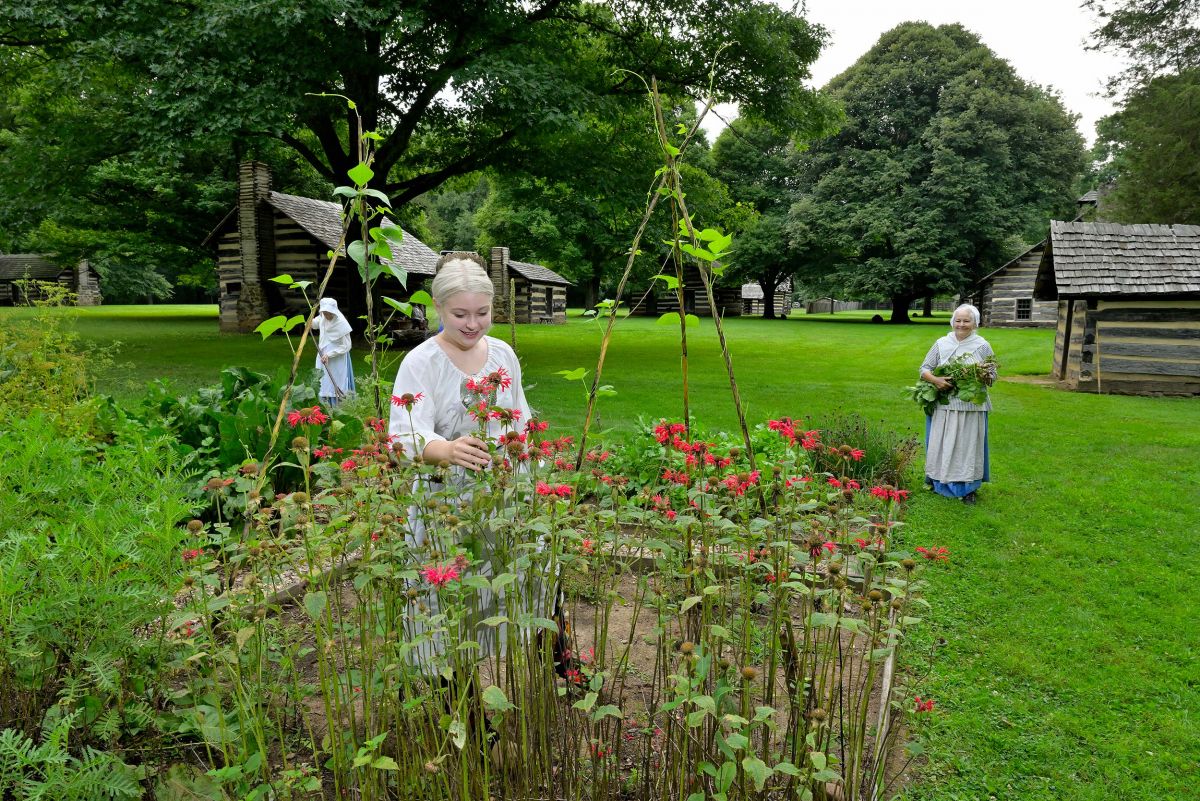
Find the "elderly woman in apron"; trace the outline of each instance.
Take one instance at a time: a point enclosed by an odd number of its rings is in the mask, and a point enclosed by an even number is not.
[[[990,480],[988,437],[988,415],[991,409],[990,396],[977,405],[952,396],[948,404],[938,404],[932,416],[926,418],[926,483],[935,491],[943,496],[960,499],[967,504],[974,504],[981,483]],[[931,371],[955,359],[981,364],[994,355],[990,344],[976,333],[980,320],[979,311],[973,306],[965,303],[954,311],[950,333],[936,341],[927,354],[920,368],[920,377],[942,390],[948,389],[952,384]]]

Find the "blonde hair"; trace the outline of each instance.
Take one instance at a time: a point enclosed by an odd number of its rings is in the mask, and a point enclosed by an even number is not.
[[[494,296],[494,287],[486,271],[486,264],[480,255],[475,252],[447,252],[437,261],[436,274],[431,285],[431,294],[436,303],[443,303],[453,296],[465,292],[484,294],[490,297]]]

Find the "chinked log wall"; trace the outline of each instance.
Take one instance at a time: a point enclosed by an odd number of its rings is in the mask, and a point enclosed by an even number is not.
[[[1098,391],[1126,394],[1200,395],[1200,300],[1138,301],[1101,301],[1094,302],[1095,308],[1088,310],[1083,302],[1076,301],[1065,380],[1068,386],[1084,391]],[[1060,338],[1064,326],[1060,323]]]
[[[985,326],[1000,327],[1054,327],[1058,311],[1056,301],[1032,301],[1034,284],[1042,253],[1041,249],[1025,254],[1018,263],[1012,264],[986,284],[983,297]],[[1032,299],[1029,319],[1022,320],[1017,318],[1017,303],[1019,299]]]

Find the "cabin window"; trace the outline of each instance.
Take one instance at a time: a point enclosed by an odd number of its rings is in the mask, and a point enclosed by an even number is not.
[[[1028,298],[1022,298],[1016,300],[1016,320],[1030,320],[1032,309],[1032,299]]]
[[[228,282],[225,287],[226,293],[230,295],[238,295],[241,290],[241,282]]]
[[[553,287],[545,287],[545,301],[546,313],[549,314],[553,313],[554,309],[553,294],[554,296]]]

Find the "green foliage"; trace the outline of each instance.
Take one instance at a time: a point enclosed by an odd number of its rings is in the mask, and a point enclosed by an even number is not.
[[[227,476],[244,464],[265,459],[269,465],[290,462],[291,435],[323,432],[333,447],[357,446],[362,437],[362,423],[356,418],[336,410],[330,413],[331,420],[322,426],[304,426],[304,431],[293,431],[285,420],[282,433],[273,450],[267,448],[289,375],[288,368],[282,367],[272,376],[239,367],[230,367],[220,373],[221,384],[202,388],[185,396],[174,396],[165,384],[157,382],[136,402],[122,406],[108,399],[101,408],[98,424],[102,432],[110,436],[128,427],[140,428],[153,434],[169,437],[189,468],[206,476]],[[304,382],[293,387],[290,400],[292,408],[307,408],[318,404],[319,370],[308,371]],[[276,490],[294,489],[298,480],[293,468],[281,464],[271,472]]]
[[[922,378],[915,386],[906,387],[909,397],[920,405],[926,416],[931,416],[938,405],[947,405],[951,399],[958,399],[968,403],[981,404],[988,400],[988,388],[995,380],[998,363],[992,356],[980,364],[964,354],[931,370],[935,376],[946,378],[952,385],[943,391]]]
[[[109,352],[96,347],[81,347],[78,336],[70,330],[66,309],[51,309],[55,302],[52,294],[47,305],[39,308],[31,317],[0,328],[0,420],[9,420],[40,412],[62,433],[77,434],[88,430],[93,411],[82,402],[88,395],[93,379],[111,364]],[[45,289],[53,293],[53,284]]]
[[[1111,191],[1103,196],[1100,212],[1108,220],[1130,223],[1200,224],[1200,143],[1194,133],[1200,126],[1200,69],[1192,69],[1179,74],[1156,77],[1149,84],[1130,90],[1119,113],[1101,120],[1097,125],[1098,139],[1095,154],[1115,183]]]
[[[79,728],[106,729],[105,739],[115,739],[123,729],[145,727],[137,709],[160,674],[162,641],[156,622],[170,609],[179,565],[177,522],[190,512],[183,496],[185,482],[176,469],[169,442],[129,430],[99,454],[77,438],[64,436],[43,413],[8,421],[0,449],[0,573],[0,727],[11,726],[30,734],[62,712],[79,710]],[[116,709],[116,720],[106,715]]]
[[[1021,80],[1010,67],[961,26],[905,23],[884,34],[875,46],[827,87],[845,105],[846,123],[835,137],[813,143],[800,160],[799,190],[808,203],[801,220],[845,255],[834,279],[847,291],[893,299],[893,320],[905,320],[912,299],[961,290],[1012,256],[1008,250],[1012,236],[1043,229],[1048,215],[1070,209],[1075,179],[1083,170],[1082,140],[1057,96]]]
[[[68,749],[69,734],[77,715],[73,714],[61,718],[40,745],[16,729],[0,729],[0,797],[11,798],[15,801],[95,801],[101,799],[142,799],[141,779],[144,771],[124,763],[114,755],[87,747],[77,756]]]

